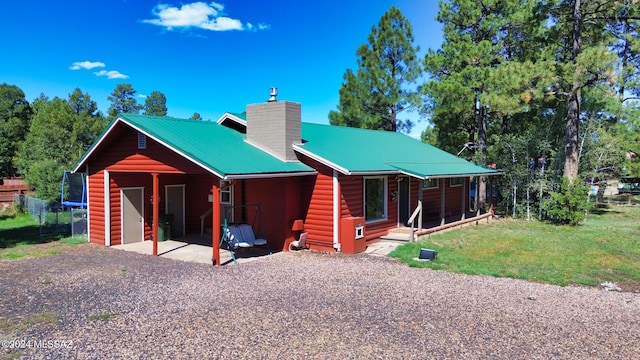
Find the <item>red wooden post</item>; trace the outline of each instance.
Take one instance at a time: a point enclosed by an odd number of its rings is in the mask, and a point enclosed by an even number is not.
[[[213,184],[212,189],[212,197],[213,199],[212,204],[213,208],[212,213],[213,218],[212,219],[212,249],[213,254],[212,255],[215,267],[220,265],[220,243],[219,243],[221,236],[220,228],[221,224],[220,207],[220,193],[219,188],[217,184]]]
[[[153,194],[152,199],[153,219],[152,233],[153,241],[153,256],[158,256],[158,237],[159,215],[159,181],[157,173],[152,173],[153,183]]]

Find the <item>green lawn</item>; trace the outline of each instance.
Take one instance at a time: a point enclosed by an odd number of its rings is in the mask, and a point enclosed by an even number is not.
[[[606,281],[613,282],[624,288],[640,289],[640,206],[609,206],[600,207],[591,213],[584,224],[577,227],[559,226],[537,221],[502,219],[464,228],[423,237],[417,242],[400,246],[389,255],[413,267],[425,267],[461,273],[516,278],[565,286],[571,284],[594,286]],[[416,259],[421,248],[438,250],[436,261],[420,261]]]
[[[27,257],[36,257],[57,254],[66,250],[69,246],[82,243],[86,243],[86,236],[65,237],[60,235],[48,236],[44,237],[40,236],[40,229],[37,221],[33,220],[28,214],[17,214],[14,212],[5,210],[4,212],[0,212],[0,260],[8,260],[19,259]]]

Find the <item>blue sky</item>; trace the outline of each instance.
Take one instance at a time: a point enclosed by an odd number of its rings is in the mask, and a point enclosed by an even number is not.
[[[413,26],[415,39],[422,57],[428,48],[438,49],[442,43],[441,25],[434,19],[438,9],[436,0],[329,0],[317,1],[295,0],[222,0],[214,2],[123,0],[74,0],[56,1],[23,0],[4,2],[0,17],[0,81],[20,87],[30,102],[42,93],[52,98],[58,96],[66,99],[77,86],[89,94],[103,112],[107,112],[109,102],[105,99],[119,83],[130,83],[137,90],[140,102],[154,90],[166,94],[169,116],[187,118],[197,111],[206,119],[216,119],[226,111],[244,111],[246,104],[267,101],[270,87],[278,87],[278,99],[301,102],[303,121],[328,123],[328,111],[336,109],[343,75],[347,68],[356,69],[356,48],[366,41],[371,28],[391,5],[396,5]],[[424,121],[413,131],[418,133],[426,126]]]

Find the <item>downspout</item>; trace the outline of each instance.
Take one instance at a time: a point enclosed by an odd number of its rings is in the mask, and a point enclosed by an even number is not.
[[[333,234],[333,246],[336,251],[340,251],[339,232],[340,206],[340,193],[338,177],[338,172],[334,168],[333,173]]]
[[[104,241],[105,246],[111,246],[111,227],[110,196],[110,178],[108,170],[104,170],[103,188],[104,192],[103,199],[104,197],[104,217],[105,237]]]

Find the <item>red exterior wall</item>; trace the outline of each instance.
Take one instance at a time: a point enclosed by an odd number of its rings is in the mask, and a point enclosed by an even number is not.
[[[89,220],[89,242],[105,245],[106,236],[104,202],[104,170],[109,171],[110,229],[111,245],[121,244],[120,191],[122,187],[144,187],[144,202],[145,239],[149,239],[151,234],[152,208],[151,198],[153,189],[151,173],[159,173],[160,213],[164,213],[164,186],[169,185],[185,184],[185,232],[200,232],[200,216],[211,204],[207,202],[207,197],[213,183],[217,178],[151,139],[147,138],[147,149],[137,149],[137,131],[123,124],[112,130],[108,137],[95,150],[88,164]]]
[[[308,232],[308,243],[310,248],[314,250],[325,251],[334,251],[333,246],[333,170],[311,159],[306,158],[302,161],[317,170],[319,174],[307,178],[302,185],[303,200],[301,205],[307,210],[304,215],[305,225],[305,231]]]

